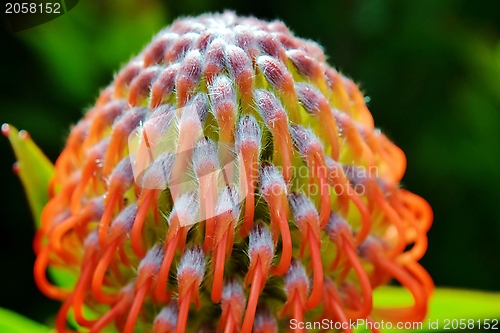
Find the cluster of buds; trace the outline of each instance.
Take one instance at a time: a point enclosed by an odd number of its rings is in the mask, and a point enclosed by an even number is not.
[[[77,325],[94,333],[114,328],[121,332],[176,332],[199,331],[238,332],[277,332],[288,328],[291,319],[301,322],[326,319],[341,322],[355,320],[423,321],[434,283],[418,261],[428,248],[426,234],[432,222],[432,212],[425,200],[398,186],[407,165],[403,152],[376,129],[362,93],[354,83],[327,65],[322,49],[313,42],[294,37],[281,21],[267,22],[225,13],[180,19],[154,37],[149,45],[117,73],[115,80],[100,95],[94,107],[72,128],[66,147],[55,164],[55,173],[49,185],[49,201],[42,212],[41,226],[35,239],[35,276],[39,289],[49,297],[63,301],[55,323],[58,333],[71,331],[68,321],[71,312]],[[372,290],[394,279],[410,291],[415,301],[411,306],[398,308],[374,308]],[[50,280],[50,269],[72,271],[78,278],[72,288],[59,287]]]

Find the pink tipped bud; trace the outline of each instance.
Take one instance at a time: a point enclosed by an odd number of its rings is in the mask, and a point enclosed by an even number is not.
[[[232,83],[230,79],[225,75],[220,75],[215,78],[213,82],[209,87],[209,95],[212,103],[213,111],[216,116],[218,120],[224,120],[229,117],[233,117],[236,113],[236,93]]]
[[[288,296],[292,296],[291,295],[293,291],[297,290],[305,296],[307,294],[309,287],[309,280],[305,270],[301,263],[294,259],[293,259],[289,268],[285,276],[285,289]]]
[[[138,61],[133,61],[128,64],[120,71],[115,79],[115,93],[116,97],[123,97],[126,95],[126,91],[133,79],[141,72],[142,66],[142,62]]]
[[[273,94],[266,90],[260,89],[256,90],[254,94],[257,106],[266,123],[268,127],[273,128],[273,124],[277,121],[283,119],[287,119],[287,114],[280,102]]]
[[[112,238],[117,237],[124,236],[130,233],[132,229],[137,213],[138,208],[137,204],[133,203],[122,210],[120,213],[113,221],[110,228],[110,234]]]
[[[242,284],[234,280],[230,280],[230,281],[225,283],[223,288],[222,297],[222,303],[224,304],[225,302],[229,303],[233,303],[236,305],[243,307],[245,303],[245,297]]]
[[[107,103],[102,109],[102,110],[99,115],[101,121],[106,125],[111,125],[115,119],[124,114],[126,108],[126,104],[123,100],[120,100],[116,101],[112,101]]]
[[[299,82],[295,84],[295,88],[299,101],[304,107],[307,111],[313,114],[317,113],[321,110],[329,110],[329,105],[328,101],[324,95],[316,88],[311,84]]]
[[[277,195],[282,193],[286,193],[287,188],[282,175],[279,171],[273,164],[266,163],[261,166],[259,176],[259,180],[260,182],[262,195],[265,197],[272,195]]]
[[[197,177],[200,178],[215,171],[219,169],[219,164],[218,151],[216,146],[213,141],[207,138],[202,138],[196,145],[194,149],[193,160],[194,167]]]
[[[317,221],[318,221],[318,213],[314,205],[309,198],[304,195],[300,193],[295,192],[291,192],[288,196],[289,202],[296,222],[299,227],[299,229],[303,229],[303,224],[308,222],[307,221],[311,219]]]
[[[259,52],[257,45],[256,39],[254,33],[246,27],[242,25],[239,25],[234,28],[235,33],[236,45],[243,49],[247,54],[250,58],[254,59]]]
[[[178,314],[179,310],[176,302],[170,302],[167,306],[163,307],[159,314],[155,317],[153,333],[154,331],[156,333],[175,332],[176,326],[177,326]]]
[[[288,57],[292,62],[295,67],[299,73],[309,78],[313,77],[322,71],[319,65],[317,61],[316,61],[310,56],[305,52],[301,50],[290,50],[286,52]]]
[[[222,192],[219,197],[215,210],[215,214],[216,216],[220,215],[224,213],[229,213],[232,218],[235,219],[239,216],[240,210],[240,202],[238,197],[238,193],[237,189],[233,186],[227,186]]]
[[[179,35],[175,33],[165,33],[158,38],[152,41],[150,45],[145,49],[144,54],[144,66],[147,67],[154,64],[158,64],[162,62],[166,51],[179,37]]]
[[[198,288],[203,278],[205,271],[205,258],[203,252],[199,246],[192,248],[187,250],[183,255],[180,261],[177,272],[177,278],[179,282],[189,276],[188,280],[192,281],[193,278],[196,282]]]
[[[238,78],[242,75],[249,71],[253,74],[252,66],[252,62],[244,50],[239,47],[232,45],[228,45],[226,48],[226,61],[229,68],[230,72],[233,77]]]
[[[109,179],[109,183],[118,182],[121,188],[128,188],[132,185],[134,178],[131,162],[129,155],[120,161],[114,168],[111,174]]]
[[[261,130],[257,122],[253,116],[245,116],[240,119],[236,134],[236,148],[238,152],[242,147],[249,145],[255,147],[259,151],[260,151],[262,136]]]
[[[201,92],[199,93],[198,93],[193,97],[189,100],[187,107],[191,108],[195,108],[194,109],[198,115],[199,119],[199,120],[202,124],[205,120],[209,111],[209,102],[207,94]]]
[[[278,333],[278,327],[276,319],[272,314],[268,307],[262,307],[257,309],[257,311],[254,322],[253,331],[255,333]]]
[[[166,102],[170,101],[171,97],[175,90],[175,84],[178,72],[180,67],[179,63],[174,63],[167,67],[158,77],[152,86],[151,93],[151,107],[155,108]]]
[[[218,75],[224,70],[225,64],[225,49],[227,45],[225,41],[222,38],[218,37],[211,42],[207,48],[204,66],[204,70],[208,83],[212,83],[213,78]]]
[[[202,72],[202,63],[203,59],[201,55],[199,50],[190,50],[186,55],[180,66],[176,80],[176,86],[178,102],[180,105],[184,105],[189,100],[191,95],[193,94],[193,90],[199,85]]]
[[[120,134],[122,136],[119,138],[126,137],[138,126],[141,121],[143,121],[147,114],[147,108],[143,107],[135,107],[137,108],[132,108],[128,110],[115,122],[113,126],[113,130]]]
[[[322,145],[318,138],[314,135],[312,131],[301,126],[297,125],[291,125],[290,130],[291,136],[295,145],[303,159],[306,159],[311,152],[316,150],[323,151]]]
[[[172,226],[173,218],[178,222],[180,226],[190,226],[198,222],[199,206],[199,198],[198,193],[194,192],[189,192],[184,194],[174,202],[174,206],[169,218],[169,222]]]
[[[153,83],[161,72],[161,68],[156,66],[152,66],[154,67],[149,67],[143,70],[134,78],[130,84],[129,98],[128,101],[130,105],[135,106],[140,106],[144,101],[146,97],[148,97],[152,83]]]
[[[360,257],[370,262],[373,262],[376,258],[376,256],[382,253],[384,253],[383,244],[381,241],[374,236],[371,235],[367,237],[363,243],[359,245],[358,249],[358,253]]]
[[[266,78],[276,90],[280,91],[284,90],[293,85],[293,77],[282,62],[272,57],[264,55],[257,58],[257,64],[263,73]]]
[[[263,52],[273,57],[278,58],[284,61],[286,60],[286,52],[281,44],[273,35],[263,31],[258,31],[255,33],[258,43],[258,44]]]
[[[148,251],[146,255],[141,261],[138,267],[138,276],[144,276],[142,275],[148,276],[155,275],[159,272],[164,256],[164,249],[161,244],[157,244]]]
[[[342,230],[346,230],[350,233],[351,232],[351,228],[347,222],[342,216],[338,214],[333,211],[331,211],[329,219],[327,224],[325,228],[325,230],[331,240],[335,240],[338,236],[341,231]]]
[[[187,33],[181,35],[172,45],[165,55],[165,63],[173,62],[184,57],[186,53],[191,47],[199,38],[199,34],[195,33]]]
[[[249,238],[249,249],[248,253],[251,261],[256,260],[257,256],[261,258],[261,260],[265,260],[268,262],[260,263],[266,265],[263,267],[267,267],[270,265],[274,255],[274,245],[272,237],[267,227],[260,225],[256,225],[251,232]]]
[[[171,184],[176,182],[176,180],[171,178],[172,171],[176,155],[166,152],[157,157],[151,165],[147,168],[143,174],[139,174],[136,178],[136,182],[141,188],[148,189],[158,189],[162,190],[166,188],[169,183]]]

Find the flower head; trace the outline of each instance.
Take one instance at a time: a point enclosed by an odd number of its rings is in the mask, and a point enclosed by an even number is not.
[[[326,64],[323,51],[316,43],[295,37],[282,22],[239,17],[230,12],[178,20],[157,35],[146,48],[119,71],[114,81],[101,93],[94,107],[72,128],[66,147],[57,160],[35,245],[37,253],[34,276],[42,292],[63,302],[57,318],[57,331],[66,332],[68,312],[72,311],[78,324],[96,333],[111,325],[123,332],[181,332],[207,328],[227,332],[276,332],[286,328],[290,319],[313,321],[325,318],[335,321],[364,318],[368,320],[423,321],[434,283],[417,261],[425,254],[432,213],[426,201],[399,186],[406,164],[404,153],[374,127],[373,119],[356,84]],[[392,279],[399,281],[415,298],[412,306],[394,309],[378,309],[373,306],[372,291]],[[71,289],[54,285],[47,275],[47,269],[66,269],[78,276]]]

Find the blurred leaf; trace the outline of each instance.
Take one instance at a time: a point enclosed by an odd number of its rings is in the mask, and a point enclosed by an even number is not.
[[[0,332],[5,333],[45,333],[54,332],[53,330],[43,325],[33,321],[18,314],[8,310],[0,308]]]
[[[450,320],[457,319],[476,320],[475,329],[478,328],[477,320],[492,319],[496,319],[500,318],[500,293],[490,293],[486,292],[443,288],[437,288],[432,297],[428,316],[424,321],[420,332],[433,332],[444,331],[445,319]],[[374,304],[378,307],[386,307],[404,304],[405,305],[412,305],[412,297],[406,289],[398,287],[390,287],[389,286],[379,288],[374,291]],[[438,323],[437,327],[429,327],[431,323]],[[446,331],[450,331],[451,325]]]
[[[16,128],[5,123],[2,127],[2,131],[9,139],[18,161],[16,167],[26,193],[30,207],[36,223],[37,228],[40,226],[40,219],[42,210],[48,200],[48,188],[49,180],[54,171],[54,167],[48,159],[33,141],[27,132],[23,131],[19,132]]]
[[[23,39],[43,61],[46,66],[46,73],[55,80],[53,88],[61,91],[65,99],[86,103],[98,94],[99,86],[105,84],[111,80],[113,71],[116,71],[147,43],[155,33],[161,29],[166,23],[159,1],[138,2],[131,0],[112,0],[103,2],[82,1],[70,12],[52,21],[19,34]],[[98,24],[94,24],[88,17],[97,16]]]

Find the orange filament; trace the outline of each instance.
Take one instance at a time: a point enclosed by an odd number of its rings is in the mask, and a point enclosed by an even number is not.
[[[135,296],[129,311],[124,330],[123,333],[133,333],[139,313],[141,309],[147,292],[152,283],[152,279],[150,276],[142,285],[137,292]]]
[[[262,273],[262,268],[260,262],[260,258],[257,258],[255,269],[253,275],[252,284],[248,300],[244,318],[242,326],[241,333],[248,333],[252,332],[252,329],[256,310],[259,298],[259,295],[263,287],[261,284],[263,279],[265,278]]]
[[[326,170],[326,164],[322,152],[317,151],[312,158],[316,162],[312,165],[317,165],[316,169],[318,180],[318,184],[320,188],[321,198],[320,224],[320,228],[323,229],[328,221],[331,209],[330,198],[330,191],[327,179]]]
[[[98,237],[101,248],[105,248],[106,244],[106,240],[108,236],[109,224],[110,226],[112,216],[115,209],[115,206],[118,200],[122,197],[124,193],[124,189],[122,189],[119,180],[117,181],[112,181],[108,189],[108,195],[98,229]]]
[[[34,271],[35,281],[39,289],[48,297],[58,300],[64,300],[70,295],[70,291],[65,290],[55,286],[48,281],[46,274],[47,267],[49,262],[50,250],[51,250],[49,246],[45,246],[47,247],[42,248],[36,259],[34,267]]]
[[[277,146],[273,149],[275,149],[275,154],[280,153],[281,155],[281,159],[283,175],[283,178],[286,184],[290,184],[292,168],[291,166],[292,152],[292,142],[289,130],[288,129],[288,119],[285,118],[281,118],[275,122],[276,127],[272,127],[273,136],[275,140],[279,141],[279,150]]]
[[[179,241],[179,231],[177,231],[173,237],[169,240],[165,241],[165,253],[158,275],[156,287],[156,298],[158,301],[166,303],[170,298],[167,292],[167,286],[168,276],[170,271],[170,267],[174,257],[176,248],[177,248]]]
[[[324,278],[322,260],[321,262],[320,244],[319,240],[315,238],[312,231],[308,228],[308,239],[310,246],[311,255],[314,275],[313,285],[310,297],[309,298],[306,303],[306,309],[313,309],[320,303],[323,289],[323,280]]]
[[[134,252],[139,258],[143,258],[146,254],[146,250],[144,248],[142,244],[142,231],[146,216],[147,213],[155,196],[155,191],[153,190],[143,189],[139,198],[138,210],[132,229],[131,242],[131,246]]]
[[[279,264],[272,270],[272,274],[276,276],[281,276],[286,273],[290,265],[292,257],[292,241],[289,227],[286,215],[281,196],[280,195],[276,196],[272,195],[269,199],[269,206],[274,208],[270,210],[271,216],[271,222],[277,230],[277,226],[278,224],[282,239],[282,255]],[[275,238],[275,244],[276,244],[278,235],[277,233],[273,233],[273,238]]]
[[[342,323],[349,323],[348,319],[345,313],[343,308],[336,288],[333,283],[329,281],[325,281],[324,302],[324,317],[328,317],[326,314],[330,311],[332,312],[336,321]],[[343,327],[343,333],[353,333],[348,324],[346,327]]]
[[[363,304],[360,310],[356,312],[354,312],[346,309],[346,313],[350,319],[364,318],[371,313],[373,305],[372,294],[372,288],[370,282],[353,246],[345,234],[341,234],[343,248],[357,276],[362,289],[363,297]]]
[[[405,287],[411,292],[414,298],[414,304],[412,307],[404,308],[392,308],[376,309],[376,313],[392,321],[419,321],[423,320],[427,311],[427,299],[428,297],[422,285],[415,280],[406,270],[394,263],[387,258],[381,253],[377,253],[374,258],[375,262],[374,263],[384,270],[388,272]]]
[[[392,207],[385,199],[379,188],[375,186],[371,186],[375,189],[373,195],[375,201],[386,215],[387,217],[396,228],[399,235],[398,239],[396,244],[389,254],[390,257],[393,257],[403,252],[405,248],[406,244],[405,237],[405,229],[401,220],[399,216]]]
[[[93,325],[97,320],[88,320],[84,317],[83,312],[85,293],[87,290],[91,281],[92,274],[94,269],[94,265],[95,259],[91,258],[85,265],[82,271],[81,276],[75,288],[73,295],[73,299],[72,303],[74,316],[78,324],[85,327],[89,327]]]
[[[326,107],[322,107],[319,112],[318,117],[321,124],[327,128],[326,133],[328,137],[328,142],[330,143],[331,151],[331,158],[337,162],[339,158],[340,149],[339,144],[337,124],[328,105]]]
[[[255,190],[254,185],[256,180],[258,176],[258,170],[256,166],[258,161],[258,149],[252,149],[255,147],[249,147],[245,145],[241,148],[241,152],[243,159],[243,167],[245,174],[246,184],[246,188],[247,192],[245,202],[245,209],[244,220],[243,224],[241,228],[241,236],[244,237],[248,236],[253,226],[254,220],[254,209],[255,199],[254,194]]]
[[[102,288],[104,277],[121,239],[117,238],[110,243],[105,250],[95,269],[91,285],[92,293],[96,300],[102,303],[107,304],[113,304],[116,300],[116,295],[110,295],[103,292]]]
[[[204,251],[206,252],[212,249],[213,245],[215,226],[214,212],[215,204],[214,192],[215,186],[215,173],[211,173],[205,176],[200,179],[200,198],[203,198],[205,200],[201,200],[202,209],[205,213],[205,235],[203,247]]]
[[[211,296],[212,302],[216,303],[220,302],[222,294],[222,289],[224,274],[224,268],[227,245],[228,232],[231,231],[226,231],[222,237],[220,241],[215,247],[215,260],[214,275]]]
[[[62,333],[78,333],[67,329],[66,324],[67,315],[71,306],[72,300],[72,296],[71,296],[65,300],[56,317],[55,324],[55,325],[57,332]]]
[[[297,323],[303,323],[304,321],[304,308],[300,299],[300,294],[296,291],[294,294],[292,303],[293,305],[292,316],[293,314],[293,319],[295,319]],[[304,330],[299,328],[300,329],[295,329],[295,332],[304,332]]]
[[[195,289],[195,284],[192,284],[187,291],[185,295],[179,295],[179,310],[177,324],[176,332],[179,333],[184,333],[186,328],[187,318],[188,320],[189,304],[190,306],[193,290],[194,287]]]

